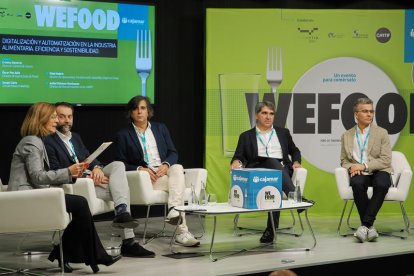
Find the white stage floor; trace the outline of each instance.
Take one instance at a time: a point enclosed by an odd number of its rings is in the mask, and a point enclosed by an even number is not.
[[[159,238],[146,245],[147,248],[156,252],[156,257],[148,259],[142,258],[129,258],[125,257],[111,267],[100,266],[99,274],[112,275],[239,275],[266,273],[281,269],[291,269],[377,258],[394,256],[414,253],[414,236],[412,232],[406,240],[381,235],[377,242],[359,244],[351,237],[340,237],[335,233],[339,219],[309,216],[317,240],[317,245],[312,251],[304,252],[246,252],[214,262],[210,260],[208,255],[181,259],[176,259],[162,256],[170,253],[169,246],[170,238],[166,237]],[[50,275],[58,275],[57,263],[50,263],[47,259],[47,255],[23,256],[14,255],[19,245],[25,235],[0,235],[0,267],[18,268],[43,268],[35,271]],[[223,216],[217,218],[218,226],[215,243],[217,250],[226,250],[247,248],[259,245],[260,234],[237,237],[233,235],[233,216]],[[50,251],[52,233],[35,233],[27,235],[21,246],[22,250],[43,251]],[[305,231],[301,238],[283,234],[278,235],[276,247],[282,249],[294,247],[312,246],[313,242],[309,231],[304,223]],[[119,244],[120,238],[111,236],[111,231],[119,231],[110,228],[110,222],[105,221],[96,223],[99,234],[105,246],[113,246]],[[208,250],[211,238],[212,219],[208,217],[204,220],[206,233],[201,240],[202,246],[198,248],[187,248],[175,246],[174,248],[181,251],[192,252],[199,250]],[[240,218],[239,225],[262,228],[265,224],[265,215],[250,216]],[[392,226],[397,228],[402,226],[402,218],[378,218],[376,225],[378,229],[388,229]],[[71,264],[74,269],[72,275],[79,275],[92,274],[91,269],[83,264]],[[196,216],[187,216],[190,231],[195,234],[200,233],[201,229]],[[162,228],[162,218],[152,218],[149,226],[150,233]],[[136,230],[138,239],[143,231],[143,219],[140,219],[141,224]],[[289,216],[283,216],[281,226],[291,223]],[[173,232],[173,226],[167,225],[166,232],[168,236]],[[413,265],[410,273],[414,273]],[[383,275],[377,271],[376,275]],[[116,249],[111,252],[116,254]],[[352,221],[357,223],[356,218]]]

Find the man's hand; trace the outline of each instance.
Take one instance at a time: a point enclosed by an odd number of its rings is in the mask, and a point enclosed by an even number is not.
[[[230,170],[230,171],[234,169],[239,169],[243,167],[243,165],[241,161],[239,160],[235,160],[231,163]]]
[[[169,166],[168,165],[164,163],[163,165],[162,163],[162,165],[158,167],[158,169],[157,174],[156,172],[157,177],[161,177],[167,174],[167,172],[169,168]]]
[[[365,172],[365,165],[361,164],[353,164],[349,169],[350,177],[352,177],[356,175],[361,175],[364,170]]]
[[[298,168],[302,168],[302,166],[299,162],[295,161],[292,165],[292,167],[293,169]]]
[[[91,172],[90,178],[92,179],[95,185],[95,186],[99,186],[105,188],[106,186],[104,185],[108,184],[109,180],[109,178],[104,175],[104,173],[101,168],[97,167],[95,167]]]
[[[147,171],[149,173],[152,184],[155,184],[156,180],[157,182],[158,177],[156,172],[152,169],[151,168],[139,167],[138,171]]]

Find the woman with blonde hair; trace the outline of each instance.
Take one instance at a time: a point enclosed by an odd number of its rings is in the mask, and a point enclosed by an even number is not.
[[[54,170],[49,170],[49,162],[43,142],[44,137],[55,132],[58,121],[55,106],[43,102],[33,104],[29,109],[23,122],[20,132],[22,137],[13,154],[8,190],[23,190],[56,187],[65,183],[72,183],[78,176],[82,175],[85,164],[81,163],[74,164],[69,167],[64,169]],[[49,256],[50,261],[58,260],[60,266],[64,266],[65,272],[73,272],[69,263],[84,263],[90,266],[95,274],[99,271],[98,264],[102,264],[107,266],[111,265],[120,259],[120,255],[113,257],[106,252],[97,234],[90,210],[86,199],[80,196],[74,195],[65,195],[65,200],[67,212],[71,213],[72,217],[71,221],[65,230],[62,238],[63,248],[64,264],[60,264],[60,258],[59,247],[55,246]]]

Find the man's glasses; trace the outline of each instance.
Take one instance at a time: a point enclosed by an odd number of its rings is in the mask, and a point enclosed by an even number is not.
[[[373,114],[376,112],[373,110],[369,110],[363,109],[365,110],[360,110],[356,112],[362,112],[360,113],[366,114],[371,113],[369,114]]]

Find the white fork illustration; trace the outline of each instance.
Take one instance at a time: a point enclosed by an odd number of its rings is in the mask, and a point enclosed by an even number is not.
[[[150,30],[138,30],[137,33],[136,56],[136,70],[140,77],[142,82],[142,89],[141,95],[146,97],[146,81],[152,69],[152,51],[151,34]]]
[[[276,93],[277,87],[281,84],[283,75],[282,70],[282,49],[274,48],[268,48],[267,63],[267,67],[266,76],[268,84],[270,85],[273,93]]]

